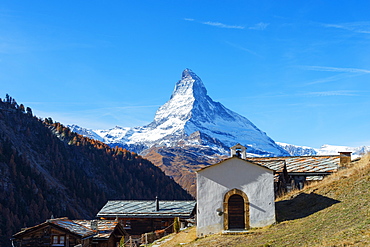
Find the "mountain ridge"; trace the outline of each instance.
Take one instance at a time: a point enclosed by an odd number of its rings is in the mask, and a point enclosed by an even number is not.
[[[176,84],[169,100],[158,109],[152,122],[145,126],[130,128],[117,126],[108,130],[84,131],[91,136],[97,135],[106,143],[112,147],[119,146],[143,155],[160,168],[194,196],[196,196],[195,181],[195,171],[199,168],[213,164],[222,158],[229,156],[229,148],[239,143],[247,147],[248,156],[272,156],[313,155],[318,152],[313,149],[300,147],[293,145],[280,145],[275,142],[245,117],[228,109],[220,103],[215,101],[207,94],[207,90],[201,79],[191,69],[185,69],[181,75],[181,79]],[[175,155],[182,156],[183,160],[173,159]],[[198,159],[197,156],[206,156],[206,160]]]
[[[362,156],[368,152],[370,152],[370,146],[362,146],[356,147],[342,146],[325,144],[323,145],[319,148],[314,148],[305,146],[301,146],[290,144],[279,142],[275,142],[287,151],[292,156],[303,156],[326,155],[338,155],[339,152],[351,152],[352,158],[357,158]]]
[[[185,69],[182,73],[181,79],[177,82],[169,100],[158,109],[152,122],[145,126],[132,128],[118,127],[107,130],[97,130],[93,131],[92,135],[96,134],[110,145],[118,145],[140,153],[144,150],[156,146],[158,147],[163,146],[171,147],[176,146],[178,142],[185,142],[191,146],[207,146],[214,150],[215,154],[224,155],[229,152],[229,147],[239,143],[249,148],[249,153],[260,156],[283,156],[290,155],[250,121],[246,118],[227,108],[220,103],[212,100],[207,91],[201,79],[191,69]],[[200,139],[195,140],[191,137],[196,132],[200,133]]]
[[[370,152],[370,146],[356,146],[358,147],[336,145],[324,144],[319,147],[321,148],[317,148],[292,144],[276,141],[275,143],[288,152],[290,156],[298,156],[331,155],[336,155],[340,152],[346,151],[348,152],[352,152],[352,157],[355,158],[359,157],[368,152]],[[95,130],[85,128],[75,125],[67,125],[71,130],[84,136],[102,141],[104,141],[103,138],[95,133]],[[114,128],[123,128],[117,126]],[[228,147],[223,147],[226,148]]]

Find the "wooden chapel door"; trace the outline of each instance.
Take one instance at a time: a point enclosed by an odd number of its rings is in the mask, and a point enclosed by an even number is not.
[[[244,201],[243,197],[239,195],[235,194],[231,196],[230,197],[228,203],[228,229],[245,229],[245,218]]]

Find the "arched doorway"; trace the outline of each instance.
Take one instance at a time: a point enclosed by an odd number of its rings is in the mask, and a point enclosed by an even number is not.
[[[229,217],[228,224],[228,228],[231,229],[243,229],[245,228],[244,215],[245,214],[244,207],[244,200],[242,196],[235,194],[229,198],[228,209],[228,219]]]
[[[224,201],[224,230],[239,229],[249,229],[249,203],[248,198],[242,190],[234,189],[225,194]]]

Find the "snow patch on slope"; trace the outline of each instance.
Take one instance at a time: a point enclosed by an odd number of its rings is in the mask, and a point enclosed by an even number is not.
[[[68,128],[72,130],[71,131],[79,134],[89,138],[92,139],[98,140],[103,142],[105,140],[102,138],[94,130],[81,127],[77,125],[67,125]]]

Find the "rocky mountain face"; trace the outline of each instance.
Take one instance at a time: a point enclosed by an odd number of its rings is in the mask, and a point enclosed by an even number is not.
[[[201,79],[193,72],[189,68],[183,71],[181,80],[177,82],[169,101],[158,109],[152,122],[146,126],[133,128],[126,128],[118,127],[108,130],[99,130],[95,131],[105,142],[111,145],[119,145],[140,153],[144,150],[153,147],[175,147],[182,145],[204,147],[208,147],[216,154],[224,155],[228,153],[230,147],[238,143],[248,147],[248,153],[251,155],[266,156],[279,156],[290,155],[246,118],[228,109],[218,102],[213,101],[207,94],[207,91]]]
[[[118,127],[107,130],[90,130],[82,129],[77,126],[71,126],[71,128],[81,134],[103,141],[111,146],[119,146],[143,155],[164,171],[195,196],[195,170],[218,161],[229,154],[230,147],[238,143],[248,147],[248,154],[252,156],[288,156],[288,152],[278,145],[246,118],[228,109],[220,103],[212,100],[207,91],[201,79],[190,69],[185,69],[182,73],[182,77],[176,84],[170,99],[158,109],[152,122],[145,126],[132,128]]]
[[[201,79],[190,69],[185,69],[180,80],[176,84],[174,90],[169,100],[157,110],[153,121],[145,126],[132,128],[122,127],[117,127],[107,130],[90,130],[75,126],[70,126],[72,130],[83,135],[102,141],[113,147],[119,146],[138,153],[149,159],[194,196],[196,192],[195,183],[195,171],[203,167],[217,162],[229,155],[229,148],[238,143],[247,147],[248,156],[297,156],[338,154],[338,151],[351,151],[354,158],[370,150],[370,147],[353,148],[325,145],[318,149],[282,143],[276,143],[246,118],[226,108],[222,104],[211,99]]]
[[[145,151],[143,155],[147,159],[154,163],[158,167],[166,173],[166,175],[171,177],[192,195],[195,197],[196,195],[196,178],[195,171],[196,171],[206,166],[217,163],[221,161],[226,158],[226,156],[212,155],[206,155],[214,152],[206,148],[203,149],[185,146],[179,146],[177,147],[153,147]]]
[[[304,146],[299,146],[285,143],[277,142],[276,143],[284,149],[292,156],[304,156],[317,155],[317,151],[313,148]]]
[[[59,123],[54,123],[52,119],[41,120],[33,116],[30,109],[25,110],[23,104],[19,105],[8,96],[5,101],[0,100],[0,242],[0,246],[11,246],[9,238],[23,227],[35,225],[44,221],[52,216],[59,217],[90,219],[94,217],[108,199],[153,199],[157,196],[161,199],[167,200],[182,199],[191,199],[192,197],[175,182],[149,161],[138,155],[121,148],[112,148],[102,142],[88,138],[73,132]]]

